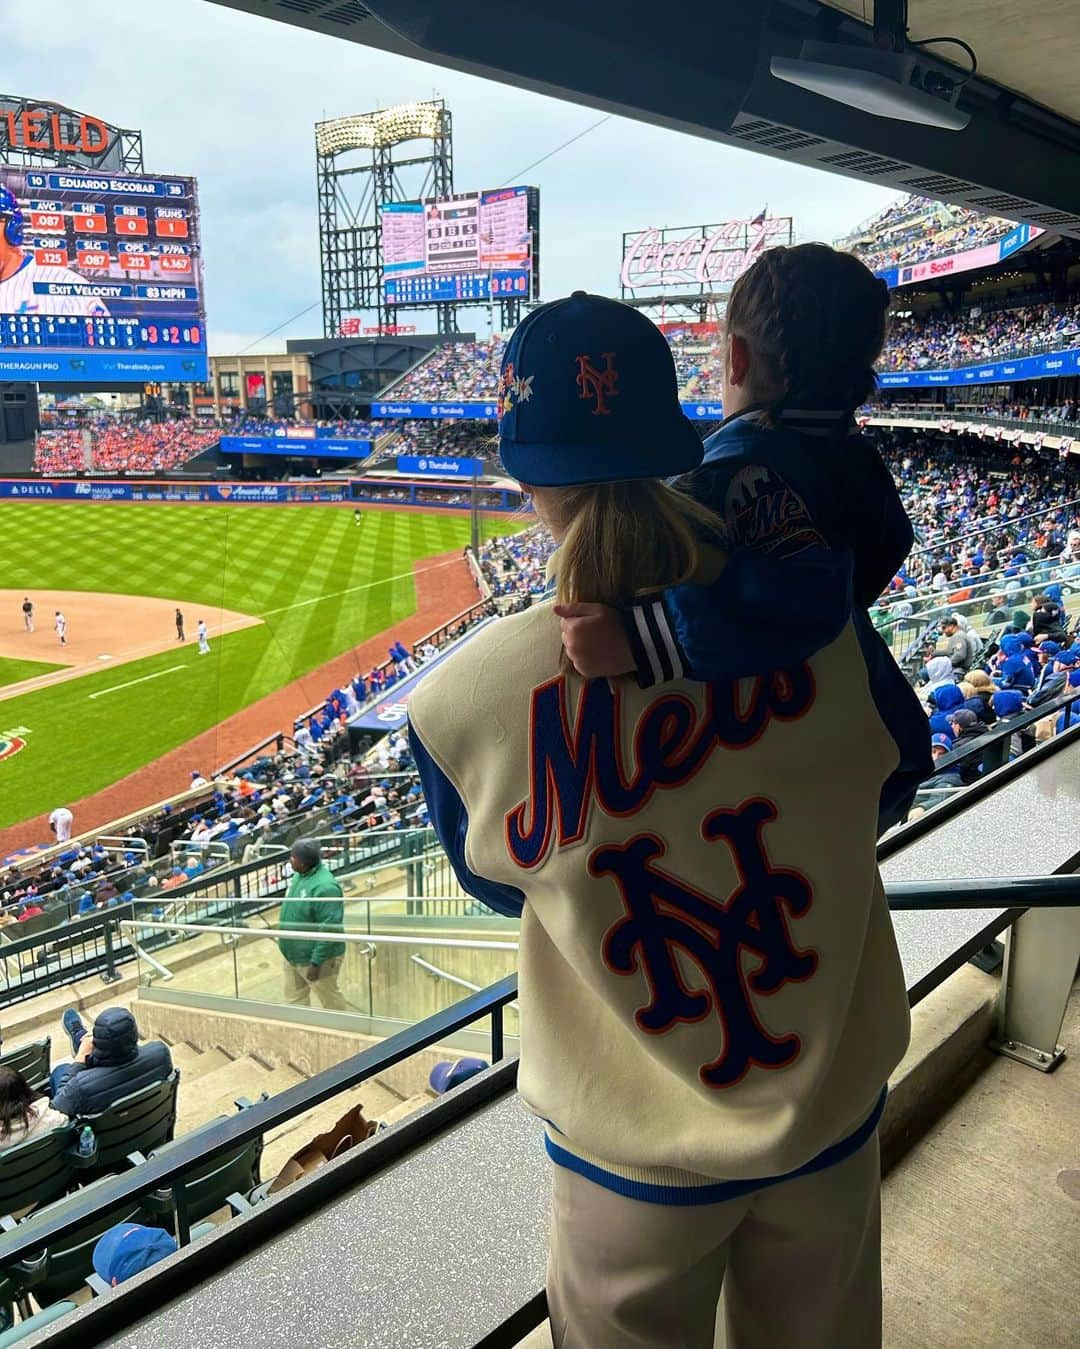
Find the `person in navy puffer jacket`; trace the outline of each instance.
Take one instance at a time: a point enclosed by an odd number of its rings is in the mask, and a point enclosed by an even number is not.
[[[58,1065],[51,1074],[52,1108],[72,1118],[95,1114],[106,1109],[122,1097],[149,1085],[163,1081],[173,1070],[170,1052],[164,1042],[152,1041],[140,1045],[134,1016],[127,1008],[107,1008],[98,1016],[91,1031],[87,1030],[77,1012],[70,1008],[64,1015],[64,1028],[70,1036],[75,1057],[72,1063]]]

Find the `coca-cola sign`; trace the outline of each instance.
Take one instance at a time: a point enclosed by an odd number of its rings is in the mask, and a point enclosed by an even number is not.
[[[625,234],[620,277],[624,294],[644,289],[675,289],[692,288],[700,293],[709,293],[728,286],[752,264],[764,249],[779,244],[791,244],[793,234],[791,218],[762,216],[750,220],[733,220],[717,225],[672,229],[649,228],[634,234]]]

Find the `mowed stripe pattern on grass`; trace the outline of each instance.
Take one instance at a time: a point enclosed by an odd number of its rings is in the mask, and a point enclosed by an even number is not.
[[[458,516],[368,510],[357,527],[350,510],[321,507],[274,508],[146,504],[19,502],[0,505],[0,535],[7,585],[33,593],[34,587],[177,597],[183,601],[189,641],[158,655],[123,665],[122,682],[184,663],[185,669],[96,700],[88,695],[117,683],[116,668],[15,698],[2,705],[2,726],[27,728],[27,749],[0,766],[0,828],[100,789],[405,617],[416,608],[412,566],[420,559],[463,549],[469,538],[469,520]],[[197,656],[193,637],[201,606],[220,606],[266,618],[262,624],[214,640],[211,656]],[[509,522],[488,520],[486,534],[508,532]],[[77,597],[67,609],[69,625],[79,623]],[[21,614],[4,614],[0,625],[21,623]],[[311,703],[327,691],[311,687]]]

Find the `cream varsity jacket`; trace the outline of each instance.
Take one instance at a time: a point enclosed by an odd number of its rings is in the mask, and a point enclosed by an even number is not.
[[[559,674],[559,621],[546,602],[486,627],[423,681],[409,702],[411,737],[433,822],[466,890],[504,913],[520,913],[521,1095],[544,1123],[553,1159],[629,1196],[662,1203],[711,1202],[840,1160],[870,1136],[883,1104],[885,1081],[907,1046],[909,1005],[875,854],[879,795],[900,754],[870,691],[859,635],[852,624],[812,659],[784,672],[720,685],[678,681],[649,689]]]

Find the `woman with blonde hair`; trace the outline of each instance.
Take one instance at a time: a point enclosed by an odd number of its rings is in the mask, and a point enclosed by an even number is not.
[[[831,1349],[880,1343],[879,1162],[876,1131],[888,1077],[908,1042],[907,997],[875,854],[879,792],[901,756],[875,705],[849,613],[813,654],[789,649],[752,674],[745,653],[732,658],[741,676],[703,684],[676,675],[659,687],[580,677],[564,657],[555,605],[545,602],[483,628],[423,681],[409,702],[411,741],[434,825],[465,890],[503,914],[520,915],[521,1097],[543,1123],[545,1146],[554,1164],[548,1298],[557,1349],[711,1349],[722,1284],[729,1349]],[[662,481],[701,462],[702,446],[679,408],[674,363],[661,333],[636,309],[580,292],[531,312],[508,343],[500,380],[500,449],[506,470],[525,485],[559,545],[552,564],[557,599],[625,605],[680,581],[712,579],[725,568],[724,540],[711,513]]]

